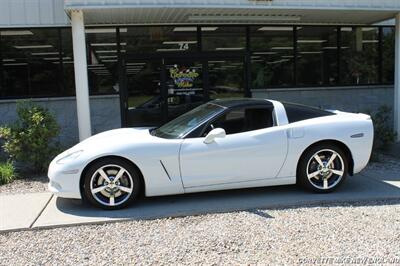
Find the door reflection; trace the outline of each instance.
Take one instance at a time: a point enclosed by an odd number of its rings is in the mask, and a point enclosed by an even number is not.
[[[162,105],[161,86],[161,62],[153,61],[144,61],[140,62],[130,62],[126,63],[127,87],[127,126],[158,126],[162,121],[161,109]]]

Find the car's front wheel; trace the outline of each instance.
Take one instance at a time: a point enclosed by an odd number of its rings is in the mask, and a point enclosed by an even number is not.
[[[90,166],[85,175],[84,190],[85,196],[88,201],[94,205],[101,208],[110,210],[123,208],[129,204],[138,197],[141,186],[141,180],[138,171],[129,163],[123,160],[116,158],[105,158],[97,161]]]
[[[314,191],[324,193],[333,191],[341,185],[347,176],[348,170],[348,159],[343,151],[335,145],[329,144],[324,144],[315,146],[307,150],[303,155],[300,160],[297,174],[298,182],[306,188]]]

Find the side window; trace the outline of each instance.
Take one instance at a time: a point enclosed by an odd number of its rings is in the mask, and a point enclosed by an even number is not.
[[[212,123],[212,127],[215,128],[223,128],[226,132],[226,134],[232,134],[239,133],[244,131],[245,123],[245,110],[243,109],[236,109],[238,110],[233,110],[227,113]]]
[[[272,127],[273,125],[272,108],[249,107],[251,108],[246,108],[234,109],[210,123],[208,127],[205,131],[203,135],[204,136],[210,131],[215,128],[223,128],[226,132],[226,134],[233,134],[256,130],[264,128]]]
[[[284,105],[289,122],[290,123],[292,123],[309,119],[326,116],[333,115],[331,112],[311,107],[294,104],[284,103]]]

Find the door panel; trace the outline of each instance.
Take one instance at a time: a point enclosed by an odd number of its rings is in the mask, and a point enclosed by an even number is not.
[[[286,131],[278,127],[269,128],[241,133],[228,135],[224,138],[220,138],[210,144],[204,144],[204,138],[199,138],[185,139],[182,145],[180,155],[181,172],[183,183],[186,188],[191,187],[222,184],[228,183],[252,181],[261,179],[274,178],[278,175],[279,171],[285,160],[287,151],[287,140]]]

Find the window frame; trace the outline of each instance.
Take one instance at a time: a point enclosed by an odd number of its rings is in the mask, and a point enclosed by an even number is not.
[[[258,104],[259,105],[236,106],[227,108],[226,107],[224,111],[213,117],[209,120],[200,125],[185,136],[184,139],[188,138],[205,138],[204,134],[210,125],[217,120],[229,113],[235,110],[246,109],[269,109],[271,112],[273,126],[269,127],[253,130],[244,131],[236,133],[231,134],[227,134],[227,136],[230,136],[238,134],[247,133],[259,130],[262,130],[279,126],[277,123],[276,114],[274,106],[269,106]],[[201,131],[197,132],[196,131],[200,130]],[[196,134],[191,134],[195,132]]]

